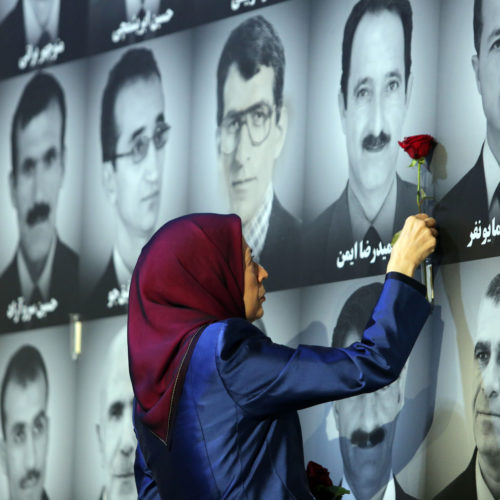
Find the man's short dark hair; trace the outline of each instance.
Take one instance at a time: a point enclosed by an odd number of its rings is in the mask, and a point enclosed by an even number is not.
[[[256,75],[263,65],[274,69],[273,95],[276,108],[276,122],[279,118],[283,102],[283,96],[285,61],[284,49],[281,41],[272,25],[263,17],[259,15],[245,20],[232,31],[223,48],[219,61],[217,71],[217,123],[220,127],[223,116],[223,90],[230,66],[235,63],[241,75],[246,81]]]
[[[24,345],[11,357],[2,381],[0,401],[2,425],[2,433],[5,440],[6,434],[6,421],[5,400],[6,390],[9,382],[14,382],[24,388],[31,382],[35,381],[40,375],[43,375],[46,387],[46,397],[48,397],[48,379],[45,364],[38,349],[30,345]]]
[[[351,294],[345,303],[341,311],[333,332],[332,341],[332,347],[340,348],[348,346],[347,339],[348,335],[353,332],[357,332],[360,340],[371,316],[371,314],[380,296],[383,286],[381,283],[376,282],[361,287]]]
[[[494,304],[497,305],[500,303],[500,274],[497,274],[490,282],[485,296],[493,300]]]
[[[475,0],[474,3],[473,24],[474,38],[474,44],[477,55],[481,54],[480,53],[480,49],[481,39],[483,29],[482,8],[482,0]]]
[[[62,120],[61,139],[61,150],[64,150],[64,142],[66,122],[66,107],[63,89],[55,77],[48,73],[42,72],[38,72],[33,76],[24,89],[15,111],[12,122],[11,133],[11,148],[13,172],[14,179],[18,178],[16,173],[18,159],[17,142],[17,128],[23,129],[35,117],[47,109],[52,102],[56,101],[61,111]]]
[[[151,50],[144,48],[135,48],[127,51],[110,71],[103,95],[102,99],[101,114],[101,132],[102,158],[103,162],[113,161],[116,153],[116,145],[119,134],[118,126],[115,122],[115,103],[119,92],[126,84],[141,79],[146,80],[156,75],[161,80],[160,72],[153,54]]]
[[[354,35],[359,23],[366,13],[374,14],[385,11],[393,12],[400,17],[402,23],[404,35],[405,84],[406,91],[411,70],[411,43],[413,23],[411,6],[408,0],[360,0],[353,8],[345,24],[342,47],[342,61],[341,90],[344,101],[344,107],[347,108],[348,83],[350,72],[352,47]]]

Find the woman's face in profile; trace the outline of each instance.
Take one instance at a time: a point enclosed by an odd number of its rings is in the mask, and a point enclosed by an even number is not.
[[[267,271],[253,260],[251,249],[243,238],[242,243],[244,270],[244,293],[243,297],[245,308],[245,315],[247,320],[251,322],[261,318],[264,314],[263,303],[265,300],[265,289],[262,281],[268,277]]]

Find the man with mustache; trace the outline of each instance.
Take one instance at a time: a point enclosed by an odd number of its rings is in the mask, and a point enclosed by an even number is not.
[[[78,255],[60,240],[56,227],[56,218],[59,195],[64,180],[65,160],[66,105],[63,89],[55,77],[47,73],[40,72],[31,78],[23,91],[12,120],[11,139],[12,170],[9,175],[9,184],[12,203],[16,211],[19,231],[19,243],[14,257],[0,278],[0,332],[26,327],[31,327],[67,321],[69,312],[75,312],[77,307]],[[25,306],[33,306],[33,311],[23,317],[19,315]],[[43,304],[48,304],[50,309],[44,309]]]
[[[404,401],[404,385],[406,374],[406,367],[397,381],[377,391],[334,402],[334,414],[339,435],[344,471],[343,487],[351,491],[351,495],[345,495],[343,499],[370,500],[384,500],[388,499],[409,500],[414,499],[403,491],[392,470],[392,451],[397,419]],[[376,304],[383,287],[381,283],[372,283],[358,289],[348,298],[341,311],[333,333],[332,346],[342,348],[361,340],[370,313]]]
[[[10,359],[2,382],[1,398],[2,440],[0,447],[0,462],[8,480],[10,500],[49,500],[44,488],[46,468],[49,428],[49,420],[47,414],[48,390],[48,381],[46,367],[39,351],[31,345],[24,345]]]
[[[134,396],[128,369],[128,361],[126,327],[123,327],[114,337],[110,345],[107,356],[100,394],[99,415],[99,422],[96,426],[97,435],[101,457],[101,463],[104,470],[105,483],[100,498],[102,500],[132,500],[137,498],[137,493],[134,476],[134,469],[135,451],[137,443],[132,424],[132,412]]]
[[[147,48],[135,48],[127,51],[111,70],[103,93],[101,112],[101,137],[103,166],[102,177],[105,193],[114,210],[116,217],[116,232],[114,246],[106,268],[90,296],[85,308],[87,314],[91,317],[125,313],[131,276],[139,253],[154,231],[160,204],[165,147],[171,126],[166,122],[164,97],[161,76],[153,53]]]
[[[231,210],[241,217],[244,237],[252,249],[255,260],[268,270],[269,278],[266,282],[266,289],[270,291],[296,285],[297,250],[299,246],[300,222],[282,206],[274,189],[273,178],[275,166],[284,145],[287,129],[287,109],[283,102],[285,55],[282,43],[272,24],[260,15],[245,20],[232,31],[225,44],[220,57],[217,72],[217,132],[218,158],[226,183]]]
[[[476,446],[469,464],[465,470],[456,478],[437,496],[436,500],[453,500],[463,498],[469,500],[495,499],[500,498],[500,337],[498,333],[498,326],[500,322],[500,273],[490,281],[486,292],[481,301],[478,314],[477,326],[473,340],[474,347],[473,351],[476,388],[473,401],[473,432]]]
[[[348,155],[348,181],[340,197],[312,222],[304,237],[305,263],[313,263],[305,278],[307,282],[326,281],[368,274],[382,274],[386,264],[380,257],[370,264],[368,259],[357,259],[352,266],[342,261],[338,264],[339,253],[349,251],[356,242],[373,247],[390,242],[394,233],[402,227],[406,218],[415,208],[416,186],[400,179],[396,172],[396,162],[399,148],[398,144],[411,92],[411,56],[412,10],[408,0],[360,0],[353,8],[345,25],[342,48],[342,72],[338,102]]]

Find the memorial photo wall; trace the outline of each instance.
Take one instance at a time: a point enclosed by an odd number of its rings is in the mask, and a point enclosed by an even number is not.
[[[428,198],[423,208],[437,218],[441,235],[433,260],[434,308],[399,379],[380,391],[300,411],[305,457],[329,468],[332,478],[352,491],[346,498],[476,498],[485,492],[496,497],[492,458],[500,452],[499,396],[500,230],[500,151],[498,89],[500,7],[495,0],[145,0],[7,0],[0,5],[0,238],[0,369],[1,385],[0,498],[21,498],[34,488],[36,498],[135,498],[133,475],[135,439],[131,425],[132,389],[128,376],[126,341],[128,291],[133,268],[143,246],[165,222],[191,212],[237,213],[255,259],[267,269],[265,315],[257,324],[273,341],[295,347],[305,343],[341,349],[360,339],[381,290],[394,236],[408,216],[417,212],[417,170],[398,142],[406,136],[431,133],[437,143],[423,166],[421,184]],[[81,356],[71,359],[76,320],[81,322]],[[29,392],[38,406],[32,409],[17,407]]]

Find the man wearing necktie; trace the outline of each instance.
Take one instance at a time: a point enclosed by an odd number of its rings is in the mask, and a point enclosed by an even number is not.
[[[500,255],[500,98],[500,51],[498,47],[500,43],[500,3],[496,0],[474,0],[474,43],[476,52],[472,57],[472,65],[486,120],[486,137],[476,163],[444,197],[436,208],[435,217],[442,230],[440,234],[443,262],[446,263]],[[474,237],[475,228],[479,237]]]
[[[32,77],[23,91],[12,120],[11,143],[12,169],[8,178],[12,203],[17,213],[19,241],[14,257],[0,277],[0,332],[68,321],[68,313],[76,311],[77,303],[78,255],[61,240],[56,229],[56,219],[59,196],[64,177],[65,161],[66,102],[63,90],[58,81],[51,74],[40,72]],[[24,308],[32,306],[34,310],[26,316],[17,314]]]
[[[401,135],[412,87],[411,61],[412,10],[408,0],[360,0],[353,8],[345,25],[342,48],[342,72],[338,102],[342,126],[346,139],[348,159],[348,181],[340,197],[310,224],[303,238],[305,272],[304,281],[309,283],[384,273],[386,261],[380,251],[377,257],[375,250],[386,248],[394,233],[402,227],[407,216],[415,211],[416,186],[400,179],[395,170],[399,148],[397,142]],[[352,258],[347,264],[342,257],[352,250]]]
[[[7,77],[55,62],[59,62],[78,57],[83,54],[85,47],[84,28],[86,23],[81,21],[86,18],[86,2],[70,0],[17,0],[15,6],[6,16],[0,24],[0,77]],[[50,45],[57,46],[62,52],[52,51]]]

